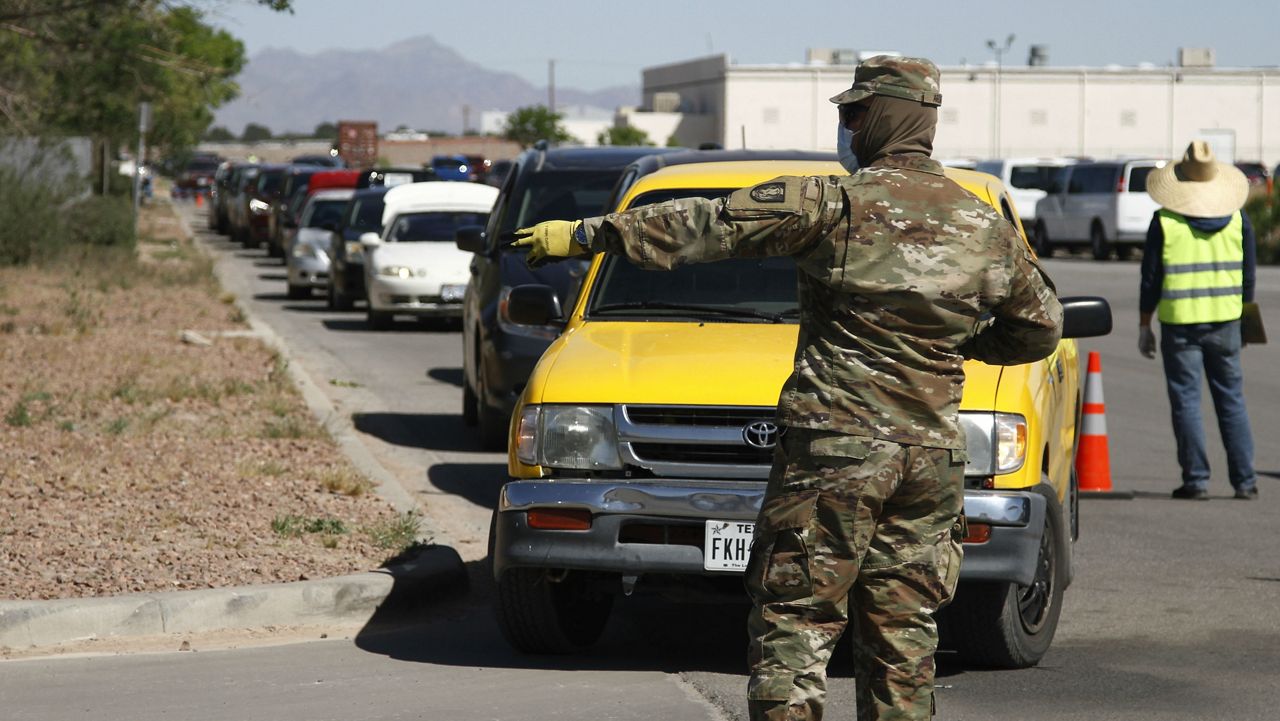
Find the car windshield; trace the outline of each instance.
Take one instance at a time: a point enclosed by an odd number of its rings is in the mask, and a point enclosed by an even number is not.
[[[349,230],[363,232],[380,232],[382,215],[384,208],[383,193],[375,193],[367,195],[354,197],[348,207],[344,225]]]
[[[604,171],[590,170],[566,170],[531,173],[523,190],[518,190],[511,206],[503,216],[498,240],[506,242],[516,229],[531,226],[547,220],[571,220],[596,215],[602,212],[604,205],[621,173],[621,169]]]
[[[264,195],[274,196],[279,194],[283,186],[285,175],[284,171],[266,171],[261,173],[258,182],[258,192]]]
[[[709,263],[687,265],[667,272],[645,271],[617,255],[607,255],[604,260],[587,311],[589,318],[632,321],[688,319],[704,322],[795,322],[798,318],[798,300],[795,262],[789,257],[735,258]],[[695,197],[719,198],[733,190],[658,190],[641,196],[630,207],[636,207],[678,198]]]
[[[186,172],[193,173],[210,173],[216,171],[219,165],[219,161],[213,160],[203,161],[205,160],[193,160],[186,165]]]
[[[325,199],[317,200],[313,199],[307,206],[300,223],[301,227],[318,228],[328,225],[334,228],[340,220],[349,201],[345,199]]]
[[[394,222],[391,230],[388,234],[388,242],[453,242],[457,228],[470,225],[484,225],[487,221],[488,213],[446,211],[407,214],[398,216]]]

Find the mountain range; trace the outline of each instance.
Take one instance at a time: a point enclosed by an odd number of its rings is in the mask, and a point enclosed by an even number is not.
[[[512,73],[490,70],[465,58],[428,35],[400,41],[381,50],[332,50],[304,55],[291,50],[270,48],[253,55],[237,79],[242,92],[236,99],[215,111],[215,123],[239,134],[250,121],[265,126],[278,134],[290,131],[309,131],[322,122],[344,119],[377,121],[383,131],[402,125],[417,129],[459,132],[463,129],[464,106],[470,107],[469,128],[479,128],[481,110],[510,111],[522,106],[547,103],[547,87],[538,87]],[[556,107],[589,106],[612,110],[620,105],[637,105],[641,95],[639,85],[588,92],[557,86]]]

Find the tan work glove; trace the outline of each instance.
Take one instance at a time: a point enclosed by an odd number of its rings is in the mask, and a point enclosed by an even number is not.
[[[512,247],[529,247],[526,263],[530,266],[538,266],[550,261],[562,258],[589,255],[589,249],[577,242],[574,236],[583,221],[552,220],[543,222],[529,228],[518,229],[515,233],[516,240],[512,243]]]

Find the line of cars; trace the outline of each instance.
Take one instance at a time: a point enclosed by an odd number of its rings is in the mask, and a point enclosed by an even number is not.
[[[842,174],[833,154],[633,148],[550,148],[540,144],[513,159],[500,188],[474,183],[414,182],[393,170],[360,172],[346,188],[323,183],[325,172],[284,171],[295,187],[282,242],[292,288],[325,285],[330,306],[342,309],[363,298],[371,327],[385,328],[394,314],[460,314],[464,363],[461,420],[477,429],[482,446],[508,450],[508,477],[490,523],[490,556],[497,585],[496,617],[506,639],[519,650],[537,653],[581,652],[598,638],[617,599],[636,591],[713,601],[741,598],[741,573],[779,429],[774,418],[777,393],[791,367],[796,329],[796,267],[790,258],[735,260],[660,273],[643,272],[616,258],[570,259],[530,269],[521,250],[508,246],[515,230],[546,220],[571,219],[683,197],[715,197],[784,174]],[[1037,363],[1002,369],[969,362],[961,416],[968,440],[965,510],[970,522],[960,598],[943,619],[946,642],[975,663],[1006,667],[1032,666],[1050,646],[1072,570],[1071,549],[1079,528],[1074,462],[1080,395],[1076,338],[1109,333],[1112,317],[1104,299],[1065,299],[1066,337],[1055,354]],[[1000,211],[1021,233],[1016,201],[1001,179],[951,168],[948,175]]]
[[[357,300],[364,300],[369,324],[374,329],[388,329],[398,314],[424,318],[454,318],[461,315],[463,293],[468,281],[470,255],[455,248],[455,229],[485,224],[498,189],[478,182],[448,182],[434,167],[408,168],[337,169],[297,162],[288,164],[226,163],[218,169],[208,215],[209,228],[225,233],[248,249],[265,245],[270,256],[284,258],[288,299],[307,299],[320,290],[333,310],[350,310]],[[456,180],[473,180],[471,174]]]

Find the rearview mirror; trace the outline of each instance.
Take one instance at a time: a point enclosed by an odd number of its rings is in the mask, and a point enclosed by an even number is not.
[[[514,324],[544,326],[563,318],[560,302],[553,289],[548,285],[527,284],[514,287],[510,292],[507,304],[507,314]]]
[[[483,226],[476,225],[460,226],[455,232],[455,243],[459,250],[483,255],[486,249],[486,234]]]
[[[370,232],[365,232],[359,236],[359,241],[362,245],[369,246],[381,245],[381,239],[378,233]]]
[[[1063,309],[1063,338],[1082,338],[1108,335],[1112,329],[1112,314],[1108,301],[1101,297],[1083,296],[1085,297],[1067,297],[1059,299]]]

